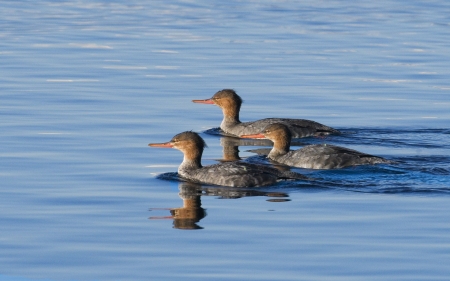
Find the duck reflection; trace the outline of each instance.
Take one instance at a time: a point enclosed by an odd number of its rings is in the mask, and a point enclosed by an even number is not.
[[[220,143],[223,148],[223,158],[219,161],[234,161],[241,160],[239,153],[239,146],[271,146],[274,144],[270,140],[264,139],[242,139],[234,137],[228,137],[224,136],[220,138]],[[266,155],[271,151],[269,149]]]
[[[202,229],[202,227],[198,226],[197,223],[206,216],[206,210],[201,207],[201,185],[195,183],[185,182],[179,182],[179,195],[183,202],[183,206],[176,208],[169,208],[171,216],[157,217],[151,217],[148,219],[173,219],[173,227],[179,229]]]
[[[267,156],[270,152],[274,143],[268,139],[245,139],[233,137],[223,136],[220,139],[220,143],[223,148],[223,158],[219,160],[223,162],[226,161],[235,161],[243,159],[239,155],[239,146],[267,146],[270,148],[260,148],[251,150],[247,150],[247,152],[251,152],[256,154],[259,156]],[[293,146],[301,146],[306,145],[305,143],[298,141],[292,141],[291,144]]]
[[[203,186],[199,184],[190,182],[179,182],[178,186],[179,190],[179,196],[183,202],[183,207],[163,209],[170,211],[171,216],[153,216],[148,219],[173,219],[173,228],[187,230],[204,229],[197,224],[207,215],[206,210],[202,207],[201,200],[201,196],[216,196],[220,199],[236,199],[251,196],[261,196],[272,197],[266,201],[273,202],[285,202],[290,201],[288,194],[280,192],[268,192],[253,190],[247,190],[230,188],[210,187]],[[149,210],[159,210],[156,208],[152,208]]]
[[[220,139],[220,143],[223,148],[223,158],[218,160],[218,161],[222,162],[243,160],[239,155],[239,146],[268,146],[271,148],[261,148],[250,150],[245,150],[248,152],[255,153],[255,156],[246,157],[245,162],[257,164],[269,164],[275,168],[281,171],[290,171],[291,169],[289,166],[283,165],[271,160],[266,157],[270,152],[273,146],[273,142],[267,139],[242,139],[234,137],[222,136]],[[294,145],[300,146],[301,145],[305,145],[305,143],[294,141]]]

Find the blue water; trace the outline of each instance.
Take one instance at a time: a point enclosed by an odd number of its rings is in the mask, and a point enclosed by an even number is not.
[[[450,4],[446,1],[300,1],[77,1],[0,1],[0,178],[0,280],[28,281],[41,280],[175,280],[447,280],[450,275],[450,203],[450,68]],[[214,164],[229,153],[246,161],[266,161],[253,150],[269,149],[270,143],[241,142],[209,133],[221,123],[222,115],[218,107],[191,103],[192,99],[208,98],[223,88],[234,88],[244,99],[241,115],[243,122],[268,117],[308,118],[344,131],[344,135],[297,140],[295,148],[310,143],[331,143],[393,159],[395,164],[327,171],[296,170],[317,180],[309,182],[286,182],[258,189],[236,189],[194,185],[178,181],[174,173],[182,159],[180,151],[148,148],[147,143],[168,141],[174,134],[191,129],[202,134],[208,144],[202,164]]]

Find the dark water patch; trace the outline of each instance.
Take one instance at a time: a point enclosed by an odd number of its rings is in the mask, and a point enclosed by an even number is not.
[[[315,183],[322,187],[327,186],[332,189],[342,190],[354,192],[373,193],[407,193],[411,194],[415,193],[419,194],[426,193],[430,194],[437,193],[450,193],[450,185],[447,180],[442,180],[426,178],[412,174],[408,174],[397,176],[393,175],[383,176],[375,176],[367,174],[364,174],[357,177],[335,178],[326,178],[326,182],[319,180]]]
[[[244,197],[249,197],[262,196],[271,198],[275,198],[277,199],[282,198],[286,201],[289,196],[287,193],[268,191],[263,191],[256,189],[240,189],[232,188],[210,187],[206,187],[202,188],[202,192],[203,190],[202,196],[215,196],[220,199],[236,199]]]
[[[263,154],[246,157],[243,161],[250,163],[265,165],[269,165],[271,164],[268,159],[267,156],[268,153],[266,154],[263,153]],[[250,151],[253,152],[253,151],[254,150]]]
[[[259,156],[266,156],[270,153],[271,149],[272,148],[260,148],[258,149],[246,150],[246,152],[249,152],[257,154]]]
[[[211,135],[220,136],[224,136],[235,137],[234,135],[230,135],[221,130],[220,127],[214,127],[216,128],[211,128],[204,131],[203,132],[203,133]]]
[[[406,147],[423,149],[430,148],[436,148],[440,149],[444,148],[448,149],[450,146],[446,140],[448,139],[449,129],[419,129],[415,130],[405,129],[352,129],[352,133],[345,133],[328,139],[343,144],[374,145],[398,148]]]
[[[435,175],[450,175],[450,170],[448,169],[442,168],[438,168],[434,167],[430,169],[429,170],[428,172]]]
[[[399,166],[406,170],[413,171],[417,171],[434,175],[450,175],[450,156],[442,155],[429,155],[427,156],[411,156],[399,157],[395,159],[400,164]]]
[[[179,176],[177,172],[166,172],[168,173],[163,173],[156,176],[156,178],[161,180],[176,181],[180,181],[184,182],[186,180],[184,180],[180,177]]]
[[[391,187],[393,188],[388,188],[380,189],[378,193],[392,194],[413,194],[422,195],[420,194],[429,195],[439,195],[441,194],[446,195],[450,195],[450,187],[448,188],[422,188],[400,187]],[[378,192],[370,192],[372,193],[376,193]]]
[[[447,193],[450,189],[450,179],[448,176],[448,170],[434,167],[428,168],[421,168],[415,167],[413,170],[410,166],[402,164],[398,165],[383,165],[364,166],[348,167],[349,168],[330,170],[310,170],[296,169],[294,170],[316,179],[308,182],[310,188],[323,188],[349,191],[353,192],[376,193],[413,193],[417,190],[417,193]],[[306,186],[303,183],[302,187]]]
[[[364,179],[342,180],[337,179],[333,180],[323,181],[319,180],[313,183],[309,188],[315,188],[337,190],[349,192],[381,194],[418,194],[416,195],[424,194],[435,195],[442,194],[450,194],[450,186],[444,187],[437,187],[434,185],[429,186],[417,184],[413,182],[401,182],[394,180],[384,180],[376,182],[369,178]],[[297,192],[302,190],[298,190]]]

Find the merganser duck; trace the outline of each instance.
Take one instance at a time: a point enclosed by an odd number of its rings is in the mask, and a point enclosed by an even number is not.
[[[148,146],[155,147],[159,147],[174,148],[180,150],[184,155],[184,159],[178,169],[178,175],[189,181],[208,184],[235,187],[254,187],[274,184],[281,179],[307,179],[305,176],[291,171],[280,171],[273,167],[242,162],[238,161],[234,162],[225,162],[208,166],[201,166],[201,160],[202,154],[206,144],[202,138],[195,132],[188,131],[175,135],[169,142],[163,143],[152,143]]]
[[[392,163],[392,161],[380,157],[367,154],[354,150],[343,147],[333,145],[323,144],[308,145],[300,149],[294,151],[290,151],[291,133],[286,125],[278,123],[268,125],[260,134],[246,135],[242,135],[241,138],[266,138],[271,140],[274,144],[272,149],[267,157],[279,163],[295,167],[311,169],[336,169],[351,166],[371,164]]]
[[[212,98],[203,100],[193,100],[194,103],[212,104],[218,106],[222,109],[224,117],[220,127],[225,133],[235,136],[254,134],[261,132],[267,125],[274,123],[284,123],[289,129],[293,138],[299,138],[311,136],[335,134],[339,134],[340,131],[311,120],[299,119],[275,118],[268,118],[250,122],[241,122],[239,119],[239,114],[242,101],[241,97],[232,89],[224,89],[214,94]]]

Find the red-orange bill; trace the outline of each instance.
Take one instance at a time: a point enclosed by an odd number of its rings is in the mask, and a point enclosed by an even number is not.
[[[153,147],[169,148],[172,148],[173,146],[171,142],[167,142],[165,143],[152,143],[148,144],[148,146]]]
[[[213,104],[215,103],[211,100],[213,99],[206,99],[204,100],[192,100],[192,102],[196,103],[209,104]]]
[[[258,139],[265,138],[265,136],[264,135],[260,133],[261,134],[253,134],[247,135],[243,135],[239,136],[242,138],[253,138]]]

